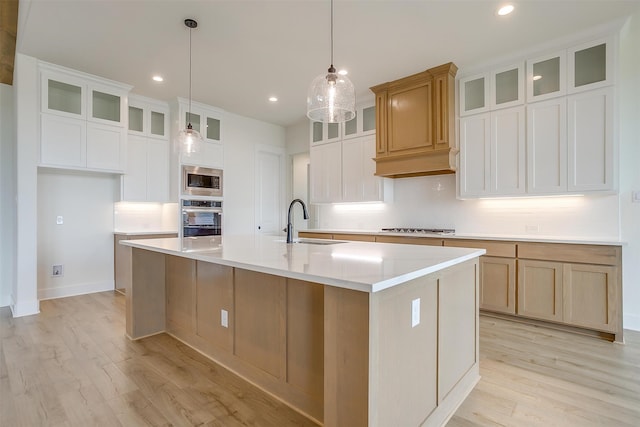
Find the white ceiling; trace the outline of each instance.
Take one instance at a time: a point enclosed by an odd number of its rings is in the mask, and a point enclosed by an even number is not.
[[[326,71],[330,61],[329,22],[330,0],[251,1],[131,0],[21,0],[17,51],[50,62],[133,85],[133,93],[170,101],[178,96],[188,98],[188,60],[189,30],[183,25],[184,18],[195,18],[200,25],[192,33],[193,99],[234,113],[285,126],[305,117],[307,89],[314,77]],[[514,13],[506,17],[497,17],[494,12],[502,2],[490,0],[416,0],[410,1],[334,0],[335,67],[348,69],[359,99],[371,97],[369,87],[452,61],[462,69],[497,57],[509,55],[622,18],[638,7],[639,0],[616,1],[562,0],[518,0]],[[165,77],[164,83],[155,83],[150,78],[157,73]],[[268,103],[268,96],[278,96],[277,104]]]

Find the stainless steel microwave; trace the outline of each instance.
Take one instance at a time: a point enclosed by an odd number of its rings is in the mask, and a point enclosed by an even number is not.
[[[185,196],[202,196],[219,197],[223,195],[223,171],[219,169],[214,169],[202,167],[183,165],[182,184],[182,194]]]

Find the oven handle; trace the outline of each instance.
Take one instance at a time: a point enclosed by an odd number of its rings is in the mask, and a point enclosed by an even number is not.
[[[190,213],[207,212],[218,213],[222,213],[222,209],[220,208],[183,208],[182,211],[184,213]]]

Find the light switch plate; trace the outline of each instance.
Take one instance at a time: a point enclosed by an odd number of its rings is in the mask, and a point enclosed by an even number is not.
[[[412,324],[412,328],[417,326],[420,322],[420,298],[412,300],[412,308],[411,312]]]
[[[63,216],[57,216],[56,219],[56,224],[58,225],[62,225],[64,223]]]
[[[632,191],[632,203],[640,203],[640,190],[636,190],[638,191]]]
[[[221,311],[221,326],[228,328],[228,311],[223,309]]]

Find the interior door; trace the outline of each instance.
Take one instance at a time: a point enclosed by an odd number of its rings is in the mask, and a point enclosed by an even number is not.
[[[284,199],[283,195],[284,179],[284,153],[282,148],[269,146],[260,146],[256,148],[255,167],[255,229],[257,233],[272,234],[278,234],[284,226],[284,211],[283,207]]]

